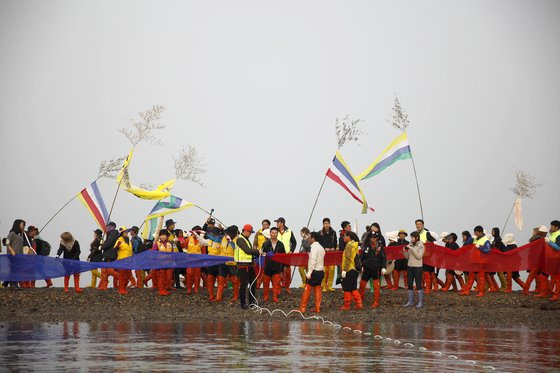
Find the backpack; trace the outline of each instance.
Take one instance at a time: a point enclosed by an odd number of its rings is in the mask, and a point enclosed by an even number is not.
[[[136,251],[135,254],[138,254],[143,252],[147,250],[147,248],[142,239],[141,239],[137,236],[136,236],[132,239],[136,239],[137,242],[138,240],[138,246]]]

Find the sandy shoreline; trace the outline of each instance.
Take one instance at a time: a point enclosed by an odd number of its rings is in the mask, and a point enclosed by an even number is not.
[[[238,303],[230,304],[231,290],[226,291],[225,301],[221,303],[210,303],[204,293],[188,296],[183,288],[166,297],[159,297],[150,289],[131,289],[128,296],[120,296],[113,288],[105,292],[86,288],[83,294],[66,293],[60,288],[46,289],[28,289],[17,291],[0,288],[0,321],[43,322],[79,321],[87,322],[104,321],[170,321],[251,320],[264,320],[272,317],[266,314],[260,315],[250,310],[242,310]],[[437,292],[426,296],[425,307],[421,310],[403,308],[402,304],[406,301],[406,290],[382,292],[381,305],[377,310],[369,308],[373,297],[367,290],[364,310],[338,311],[342,301],[342,292],[338,290],[334,292],[324,293],[321,316],[326,319],[341,322],[371,321],[401,323],[421,323],[466,326],[510,327],[523,325],[538,328],[560,328],[560,302],[553,302],[526,296],[519,291],[511,294],[491,293],[481,299],[474,296],[464,297],[454,293]],[[302,289],[292,289],[292,295],[282,294],[280,304],[267,303],[266,308],[279,308],[287,311],[298,307]],[[302,320],[298,315],[292,315],[289,320]],[[272,318],[278,319],[285,317],[276,313]]]

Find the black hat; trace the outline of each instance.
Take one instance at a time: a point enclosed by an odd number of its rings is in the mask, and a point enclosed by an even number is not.
[[[102,236],[103,235],[103,231],[100,229],[95,229],[93,232],[97,234],[98,236]]]
[[[113,226],[111,227],[116,228],[116,223],[112,222],[110,222],[106,225],[109,226]]]
[[[238,227],[236,225],[232,225],[227,228],[226,229],[225,233],[232,239],[238,235],[239,231]]]
[[[165,223],[166,227],[168,227],[172,225],[178,223],[172,220],[174,219],[167,219]]]
[[[286,221],[284,217],[279,217],[279,218],[274,221],[276,222],[280,222],[285,224]]]

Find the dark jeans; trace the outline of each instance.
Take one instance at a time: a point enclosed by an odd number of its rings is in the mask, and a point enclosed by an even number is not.
[[[413,290],[413,285],[415,280],[416,284],[416,288],[419,290],[423,290],[422,284],[422,280],[423,268],[421,267],[408,267],[407,272],[407,280],[408,290]]]
[[[252,265],[249,267],[238,267],[238,275],[240,282],[240,290],[239,297],[241,306],[246,306],[246,298],[247,288],[250,284],[249,304],[256,304],[256,300],[255,296],[256,292],[256,285],[254,268]]]

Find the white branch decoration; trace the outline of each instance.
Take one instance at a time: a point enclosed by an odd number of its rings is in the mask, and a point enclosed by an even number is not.
[[[404,111],[402,107],[399,99],[397,95],[395,95],[394,102],[392,110],[392,119],[388,121],[392,126],[402,131],[406,131],[410,124],[408,118],[408,114]]]
[[[176,175],[176,178],[190,181],[204,187],[204,184],[200,178],[200,175],[206,172],[204,160],[199,154],[198,150],[194,146],[188,145],[187,148],[183,148],[181,149],[177,158],[173,157]]]
[[[531,199],[535,196],[536,191],[542,184],[536,182],[536,178],[527,174],[522,171],[516,171],[516,182],[514,186],[510,189],[517,197],[522,198],[527,198]]]
[[[98,174],[98,178],[104,178],[115,179],[118,173],[121,169],[124,161],[127,157],[122,157],[120,158],[116,158],[108,160],[105,160],[100,163]]]
[[[359,140],[359,136],[363,133],[360,129],[359,126],[362,121],[361,119],[350,120],[348,114],[341,120],[335,117],[335,128],[336,132],[338,149],[340,149],[347,143],[351,142],[355,142]]]
[[[135,147],[140,143],[144,142],[153,145],[161,145],[162,143],[160,139],[153,135],[152,131],[165,128],[166,126],[160,123],[164,109],[166,109],[163,106],[155,105],[152,108],[138,114],[141,118],[136,120],[132,119],[130,121],[133,128],[122,128],[118,131],[123,134],[131,143]]]

